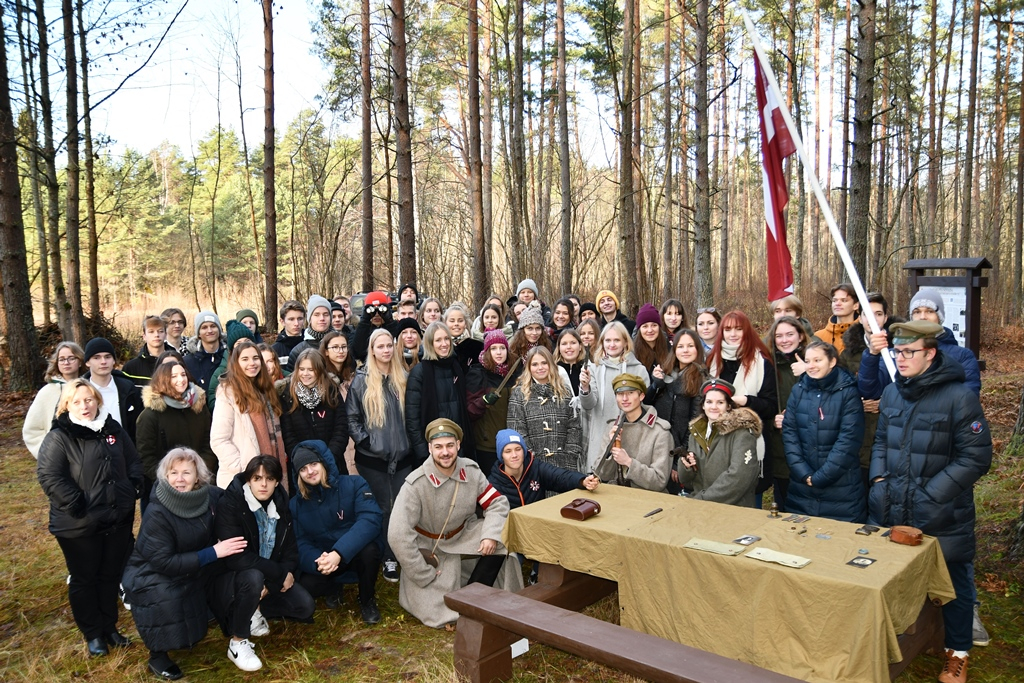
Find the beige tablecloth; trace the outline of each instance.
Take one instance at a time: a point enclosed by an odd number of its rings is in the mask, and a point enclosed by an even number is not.
[[[605,486],[587,496],[601,503],[602,513],[582,523],[560,517],[559,509],[582,492],[571,492],[513,510],[504,531],[504,544],[527,557],[618,582],[621,625],[809,681],[888,681],[888,664],[902,659],[896,637],[915,621],[926,597],[948,602],[955,596],[938,543],[929,536],[918,548],[894,544],[876,533],[869,537],[853,534],[858,525],[813,518],[801,526],[770,518],[766,511],[687,499],[635,489]],[[691,537],[727,543],[745,534],[763,538],[749,548],[763,547],[812,559],[808,566],[794,569],[739,556],[726,556],[682,547]],[[864,569],[846,565],[863,547],[876,562]],[[645,519],[644,515],[657,507],[664,511]],[[806,535],[796,533],[806,525]]]

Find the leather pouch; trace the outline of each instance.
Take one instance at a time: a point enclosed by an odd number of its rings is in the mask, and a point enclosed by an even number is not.
[[[438,569],[439,564],[436,555],[432,552],[424,548],[418,548],[425,561],[431,566]]]
[[[910,526],[893,526],[890,531],[890,541],[896,543],[912,546],[916,546],[921,544],[923,535],[921,530]]]
[[[583,521],[598,514],[602,508],[599,503],[591,499],[581,498],[577,498],[572,501],[561,508],[560,512],[563,517],[579,521]]]

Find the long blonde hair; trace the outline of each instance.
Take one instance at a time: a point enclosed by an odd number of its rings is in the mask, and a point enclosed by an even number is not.
[[[604,341],[609,332],[617,332],[623,340],[623,350],[619,358],[621,360],[625,359],[626,355],[634,352],[634,346],[632,338],[623,324],[618,321],[614,321],[606,324],[596,341],[596,348],[594,356],[594,362],[599,363],[603,360],[608,357],[604,350]]]
[[[549,363],[549,385],[556,400],[567,400],[572,398],[571,388],[566,386],[562,379],[557,365],[551,352],[543,346],[536,346],[528,351],[524,359],[524,369],[516,385],[523,394],[525,401],[529,402],[534,381],[530,369],[532,359],[539,354]]]
[[[394,341],[389,330],[381,328],[374,331],[369,337],[367,360],[365,364],[366,374],[366,390],[363,397],[363,406],[367,427],[380,428],[385,426],[386,414],[385,375],[378,369],[376,360],[373,356],[373,350],[376,339],[386,337]],[[390,363],[388,375],[392,389],[396,394],[403,416],[404,411],[406,384],[407,377],[401,353],[393,352]],[[404,429],[404,425],[399,426]]]

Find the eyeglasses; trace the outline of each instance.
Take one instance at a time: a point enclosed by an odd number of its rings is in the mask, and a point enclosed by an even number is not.
[[[170,326],[185,326],[186,324],[184,320],[169,320],[167,324]]]
[[[901,356],[906,359],[912,359],[917,352],[923,352],[929,349],[897,349],[893,348],[891,349],[886,349],[891,358],[895,359]]]
[[[698,316],[705,313],[718,313],[717,309],[714,307],[708,307],[706,308],[698,308],[696,312]]]
[[[333,352],[337,352],[348,351],[349,346],[328,346],[326,350]]]
[[[58,363],[69,364],[73,362],[78,362],[78,358],[74,356],[66,357],[58,358],[57,361]]]

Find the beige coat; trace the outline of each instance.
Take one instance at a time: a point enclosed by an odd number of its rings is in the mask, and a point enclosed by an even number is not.
[[[210,446],[218,460],[217,486],[226,489],[235,475],[243,471],[250,461],[261,453],[253,424],[248,414],[241,413],[235,403],[230,389],[223,385],[218,385],[210,435]],[[277,439],[283,441],[279,421],[273,418],[267,422],[276,432]]]
[[[65,385],[63,381],[51,381],[41,388],[34,399],[26,415],[22,432],[24,443],[34,458],[38,458],[38,451],[45,436],[49,433],[55,414],[56,408]]]
[[[659,417],[652,406],[644,405],[644,412],[635,423],[624,423],[621,435],[621,446],[632,459],[631,466],[622,470],[624,479],[633,487],[665,493],[672,466],[671,448],[674,446],[669,423]],[[602,481],[615,484],[619,467],[611,457],[596,462],[594,472]],[[607,448],[610,432],[615,423],[615,419],[605,422],[601,454]]]
[[[497,542],[496,553],[508,555],[494,587],[518,592],[523,586],[519,564],[501,543],[502,531],[509,512],[509,501],[490,485],[476,463],[459,457],[452,478],[442,475],[429,457],[425,463],[411,473],[400,490],[392,510],[389,524],[388,541],[402,567],[399,594],[400,605],[427,626],[437,628],[457,620],[458,614],[444,605],[443,596],[465,585],[479,557],[477,553],[482,539],[491,539]],[[451,539],[435,541],[415,531],[416,526],[435,534],[451,532],[464,524],[462,530]],[[438,560],[438,568],[428,565],[419,548],[434,552]],[[483,508],[483,518],[477,518],[476,511],[478,504]]]

